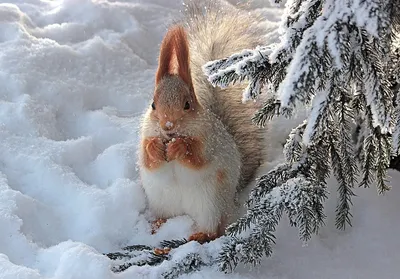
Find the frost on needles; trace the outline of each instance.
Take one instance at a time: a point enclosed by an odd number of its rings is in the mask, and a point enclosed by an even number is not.
[[[284,148],[285,162],[258,179],[256,187],[252,191],[247,203],[248,209],[245,215],[227,228],[228,239],[218,259],[221,269],[225,271],[232,270],[239,262],[257,264],[262,257],[271,255],[275,229],[283,213],[287,214],[291,224],[299,229],[300,239],[307,241],[324,223],[324,201],[327,197],[326,179],[333,172],[338,182],[338,202],[336,210],[336,225],[340,230],[351,224],[351,211],[353,187],[357,185],[367,187],[375,181],[379,194],[390,189],[387,180],[387,172],[392,157],[398,156],[400,149],[400,136],[399,75],[400,67],[397,35],[400,29],[400,0],[288,0],[286,6],[281,31],[281,42],[274,46],[261,46],[253,50],[244,50],[229,57],[207,63],[203,68],[211,83],[216,86],[225,87],[236,82],[247,81],[249,85],[243,94],[243,100],[255,99],[261,94],[270,94],[263,106],[254,116],[253,121],[262,127],[269,120],[278,115],[290,117],[299,105],[310,106],[308,118],[291,132]]]

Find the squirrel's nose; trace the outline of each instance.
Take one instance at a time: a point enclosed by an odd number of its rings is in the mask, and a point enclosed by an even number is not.
[[[174,126],[174,122],[167,120],[162,122],[161,121],[160,125],[163,130],[168,131],[172,130],[173,129],[175,125]]]

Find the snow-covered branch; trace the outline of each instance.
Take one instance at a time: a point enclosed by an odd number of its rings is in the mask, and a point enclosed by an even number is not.
[[[310,105],[308,118],[291,132],[284,148],[285,162],[259,178],[256,187],[251,191],[247,204],[249,208],[246,214],[228,228],[227,232],[231,237],[221,254],[220,265],[225,271],[239,262],[257,263],[262,256],[271,254],[275,229],[283,212],[288,215],[291,224],[300,228],[300,239],[307,240],[324,223],[323,202],[327,193],[325,188],[326,180],[332,170],[338,182],[338,201],[336,213],[336,226],[341,229],[351,224],[351,211],[353,188],[357,183],[357,176],[361,173],[360,186],[369,186],[375,180],[379,194],[390,189],[386,177],[392,155],[399,155],[400,145],[400,113],[398,109],[400,85],[400,68],[397,36],[400,29],[400,6],[397,0],[303,0],[289,0],[286,4],[286,10],[281,28],[281,43],[268,49],[261,47],[253,51],[248,50],[221,60],[210,62],[203,68],[214,86],[227,86],[233,82],[247,80],[249,84],[244,93],[244,99],[255,98],[267,87],[274,92],[252,119],[256,124],[263,126],[276,115],[284,115],[290,117],[299,105]],[[356,139],[352,138],[354,123],[358,132]]]

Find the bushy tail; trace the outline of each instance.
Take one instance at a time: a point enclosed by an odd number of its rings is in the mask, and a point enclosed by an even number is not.
[[[254,176],[255,172],[264,159],[265,142],[264,137],[265,131],[257,127],[251,122],[251,118],[256,110],[254,103],[242,104],[242,93],[246,85],[242,84],[233,86],[226,89],[214,88],[208,81],[201,67],[209,61],[226,57],[245,49],[251,49],[262,44],[263,33],[257,25],[258,16],[224,2],[209,0],[200,1],[194,0],[187,3],[183,19],[178,23],[184,26],[188,34],[190,49],[190,59],[192,76],[195,92],[201,104],[214,112],[221,120],[233,136],[242,156],[242,166],[241,181],[239,187],[243,188]]]

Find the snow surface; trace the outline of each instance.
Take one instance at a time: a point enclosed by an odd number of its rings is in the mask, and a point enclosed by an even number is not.
[[[15,279],[34,279],[55,278],[68,279],[149,278],[156,277],[157,272],[147,267],[133,268],[117,275],[110,271],[111,261],[102,254],[130,244],[154,244],[160,240],[186,237],[190,232],[191,220],[183,216],[168,221],[156,235],[151,235],[144,195],[139,182],[136,168],[139,119],[151,96],[157,59],[157,50],[167,24],[181,9],[181,0],[154,0],[110,1],[68,0],[60,1],[16,0],[9,3],[0,2],[0,278]],[[327,226],[305,248],[298,239],[296,230],[290,227],[285,219],[279,227],[274,255],[252,271],[240,266],[233,275],[223,275],[209,267],[183,278],[307,278],[398,278],[400,271],[400,224],[398,214],[400,210],[400,174],[391,171],[393,188],[389,195],[378,197],[375,189],[356,189],[353,227],[342,233],[334,229],[335,181],[331,181],[331,198],[326,207],[328,218]],[[281,160],[281,148],[289,128],[297,124],[279,119],[271,126],[267,170]],[[270,9],[268,1],[258,0],[250,6],[267,16],[263,24],[267,30],[276,30],[281,11],[275,7]],[[199,245],[192,243],[186,246],[188,250],[200,250]],[[279,36],[275,31],[266,36],[271,42]]]

